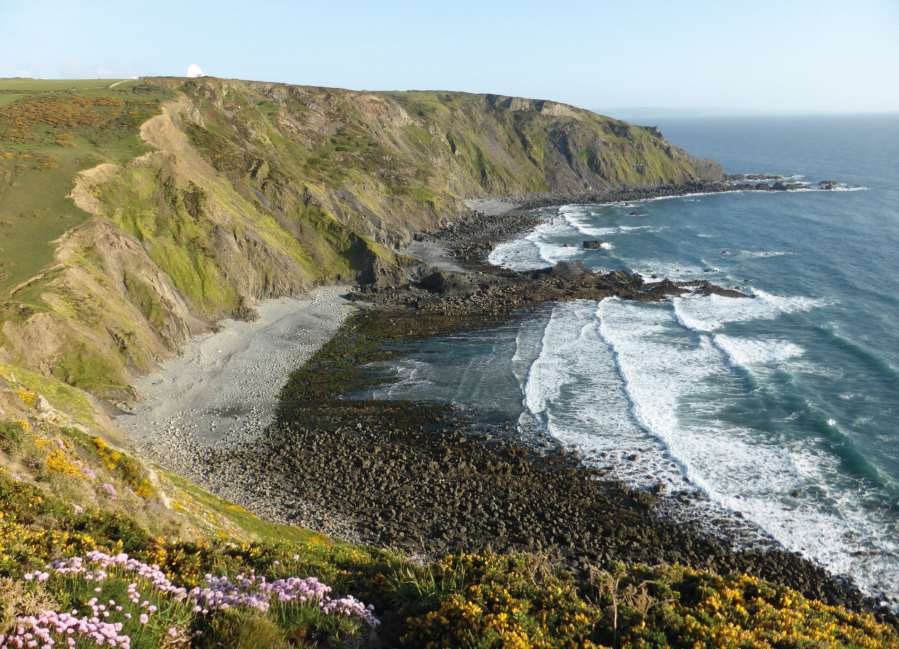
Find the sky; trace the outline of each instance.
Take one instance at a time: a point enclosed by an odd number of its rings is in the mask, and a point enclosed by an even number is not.
[[[368,90],[436,89],[481,92],[554,100],[590,109],[636,107],[815,113],[899,112],[899,0],[759,0],[755,2],[624,0],[490,1],[308,0],[155,0],[142,3],[100,0],[0,0],[0,77],[69,78],[125,78],[133,76],[184,76],[192,63],[211,76]]]

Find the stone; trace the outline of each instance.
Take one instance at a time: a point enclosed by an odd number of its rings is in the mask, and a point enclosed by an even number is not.
[[[588,274],[592,274],[592,271],[581,262],[575,262],[559,261],[551,270],[551,275],[555,277],[566,278],[573,278]]]

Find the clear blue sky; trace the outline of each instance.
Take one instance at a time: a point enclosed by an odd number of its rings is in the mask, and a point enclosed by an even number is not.
[[[899,0],[792,0],[744,2],[681,0],[674,2],[642,0],[559,0],[555,2],[467,0],[429,2],[398,0],[293,0],[158,0],[139,2],[96,0],[0,0],[0,77],[75,78],[183,75],[192,62],[213,76],[373,90],[438,89],[489,92],[555,100],[589,108],[630,107],[725,107],[774,111],[899,112]]]

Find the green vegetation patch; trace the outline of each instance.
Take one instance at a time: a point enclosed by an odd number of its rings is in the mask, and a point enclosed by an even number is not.
[[[29,96],[29,94],[23,93],[0,93],[0,108],[19,100],[19,99]]]
[[[19,366],[0,362],[0,377],[9,380],[14,377],[18,383],[44,395],[51,405],[75,418],[85,424],[96,426],[93,416],[93,408],[85,395],[77,389],[58,380],[37,374]]]
[[[148,119],[160,113],[160,102],[171,96],[168,92],[142,85],[110,90],[98,81],[83,82],[47,82],[41,81],[14,87],[8,84],[20,80],[1,80],[0,88],[24,88],[32,93],[12,103],[0,101],[0,249],[0,294],[32,277],[53,260],[56,238],[91,217],[67,198],[80,171],[104,162],[122,164],[150,150],[139,137],[140,126]],[[14,96],[0,93],[0,99]],[[135,93],[140,87],[148,91]]]
[[[15,90],[27,91],[31,93],[39,93],[72,90],[95,89],[107,89],[112,84],[121,81],[117,79],[108,80],[96,79],[71,80],[31,79],[19,78],[0,79],[0,91]]]
[[[166,474],[172,483],[179,487],[195,501],[202,503],[222,517],[229,519],[239,527],[262,540],[273,542],[286,542],[324,545],[329,546],[334,544],[333,540],[325,535],[291,526],[272,523],[263,520],[239,506],[231,503],[209,493],[193,484],[174,474]]]

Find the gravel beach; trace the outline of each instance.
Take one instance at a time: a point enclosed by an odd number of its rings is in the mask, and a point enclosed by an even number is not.
[[[479,199],[466,199],[464,202],[469,209],[479,212],[488,216],[500,216],[509,212],[519,207],[519,204],[505,198],[481,198]]]
[[[117,421],[139,450],[169,469],[195,480],[216,494],[240,505],[264,519],[284,523],[267,502],[251,497],[245,486],[222,478],[208,463],[208,452],[213,449],[222,450],[253,440],[273,421],[280,391],[290,374],[305,363],[339,328],[354,307],[343,296],[349,289],[343,285],[318,288],[303,296],[270,300],[256,306],[260,318],[255,322],[222,320],[219,332],[196,338],[185,347],[181,355],[166,362],[153,373],[140,378],[134,384],[144,400],[135,404],[132,411],[119,417]],[[310,529],[345,538],[354,537],[345,525],[313,505],[308,505],[302,518]]]

